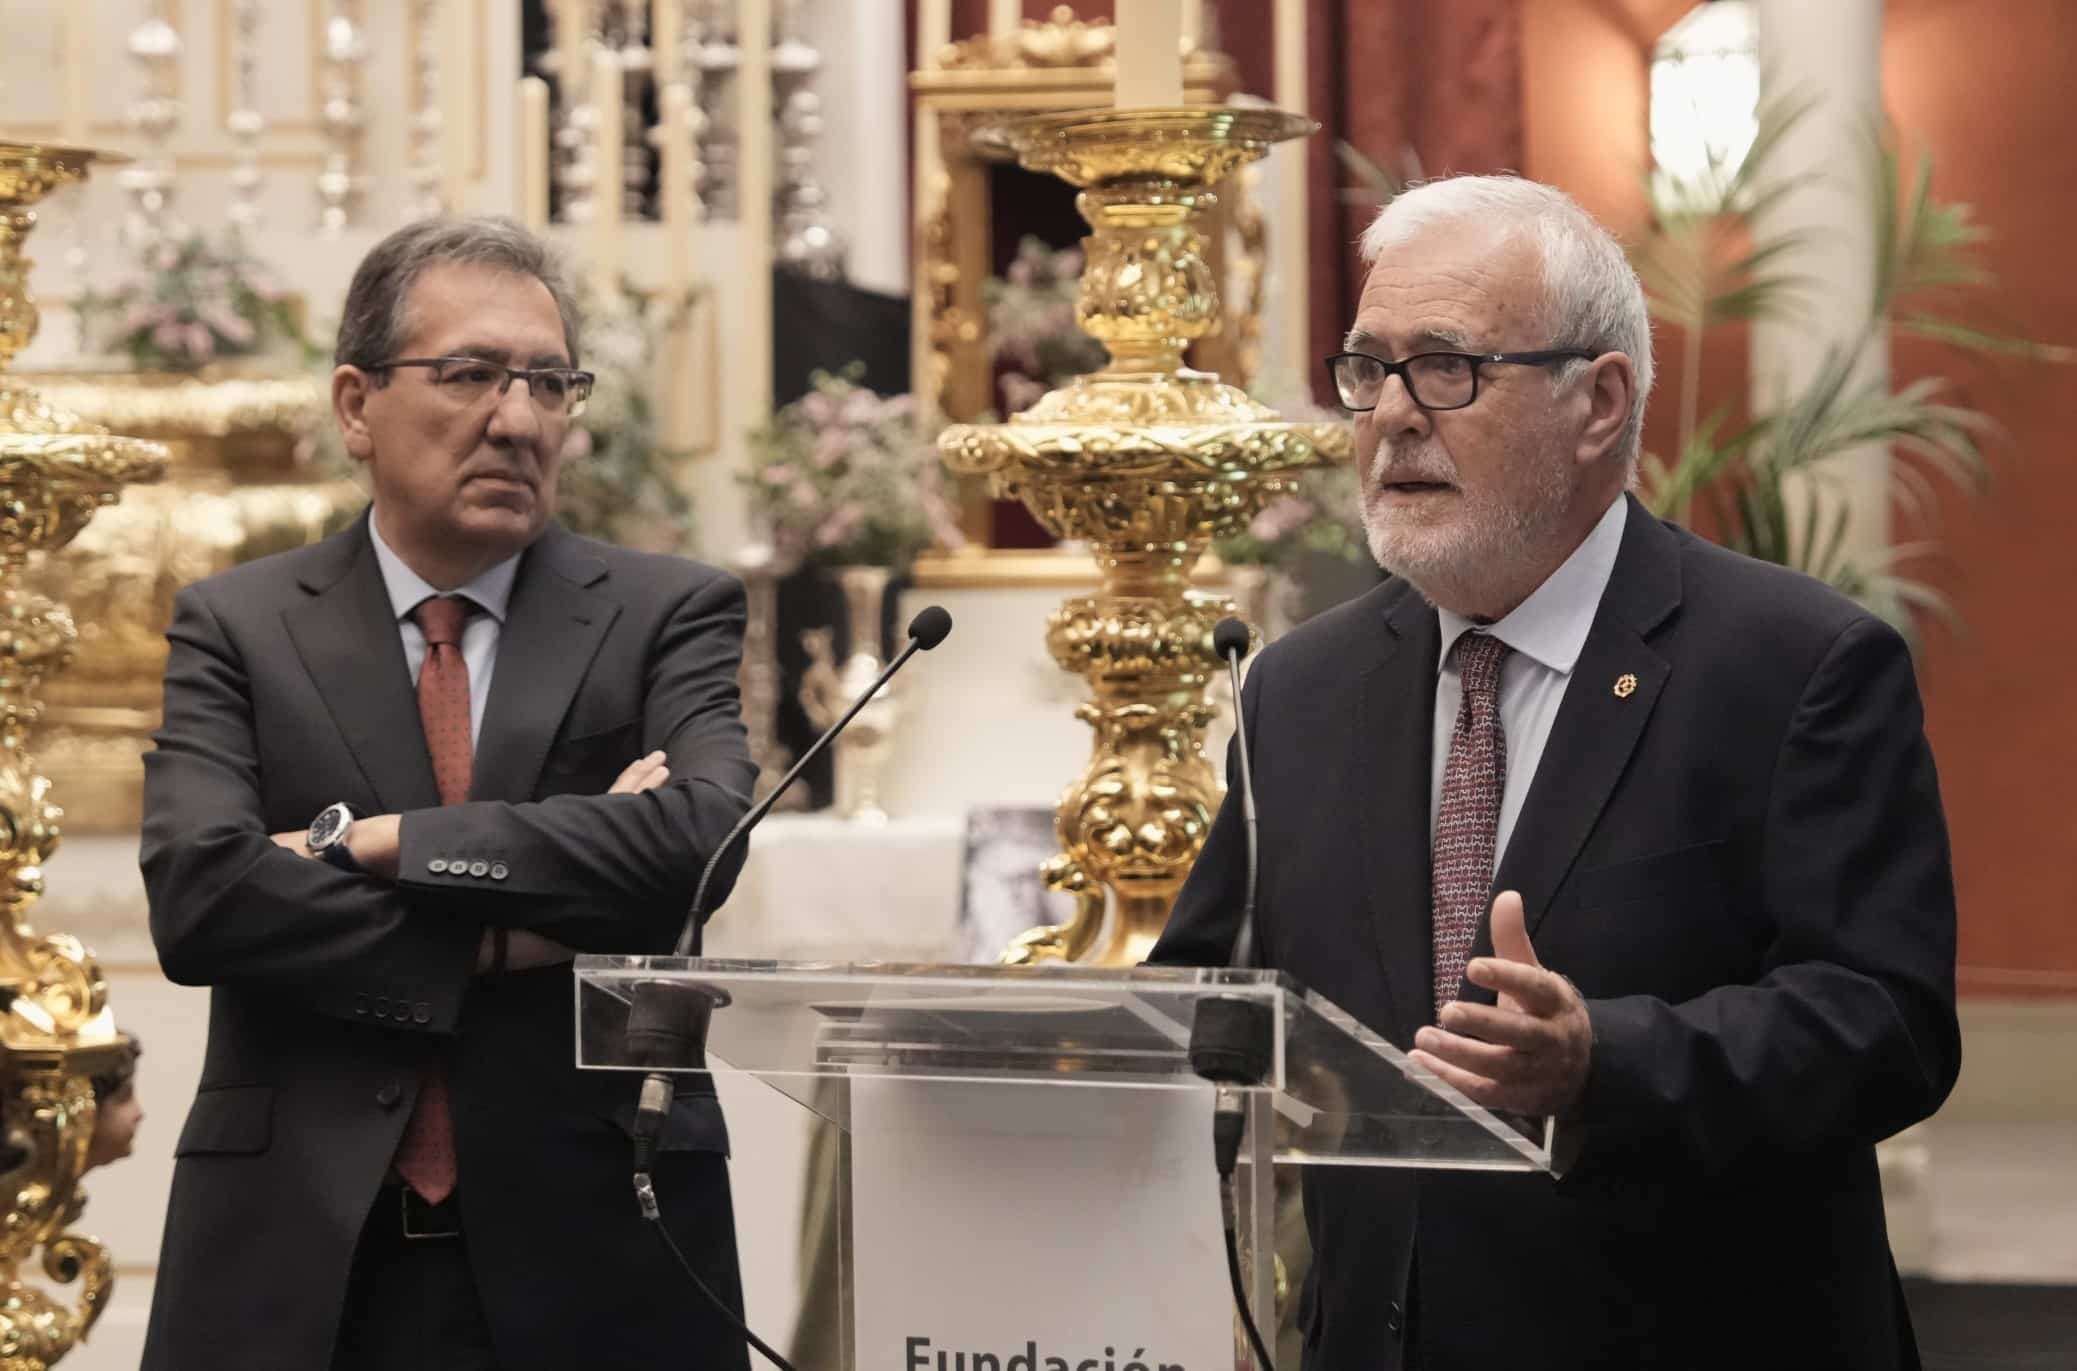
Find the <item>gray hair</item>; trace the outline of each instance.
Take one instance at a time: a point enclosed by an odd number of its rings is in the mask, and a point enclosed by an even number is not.
[[[1531,240],[1539,250],[1546,292],[1544,323],[1552,335],[1538,346],[1624,353],[1632,360],[1636,383],[1631,413],[1619,437],[1618,452],[1633,475],[1640,451],[1643,419],[1654,376],[1650,319],[1642,288],[1618,241],[1562,190],[1517,176],[1491,175],[1441,179],[1406,190],[1382,208],[1360,238],[1362,261],[1373,264],[1386,249],[1408,242],[1436,226],[1474,220],[1496,223]],[[1577,362],[1554,372],[1555,381],[1562,385],[1586,364]]]
[[[460,218],[420,218],[390,234],[369,251],[356,270],[343,305],[334,354],[335,365],[352,365],[367,369],[394,358],[415,330],[410,314],[411,291],[419,278],[429,268],[444,265],[478,266],[535,278],[548,290],[558,308],[571,365],[578,366],[581,315],[560,262],[547,244],[507,217]]]

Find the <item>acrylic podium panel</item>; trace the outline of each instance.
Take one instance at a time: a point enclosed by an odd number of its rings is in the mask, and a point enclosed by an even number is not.
[[[577,965],[580,1066],[646,1071],[629,1053],[625,1025],[634,983],[655,978],[698,983],[725,1001],[712,1015],[706,1067],[755,1076],[841,1126],[848,1125],[851,1081],[886,1078],[1030,1084],[1059,1089],[1206,1090],[1191,1069],[1187,1049],[1195,1002],[1210,996],[1238,996],[1268,1004],[1277,1033],[1270,1075],[1259,1092],[1275,1110],[1275,1162],[1503,1170],[1548,1170],[1545,1129],[1494,1115],[1413,1065],[1398,1050],[1334,1005],[1276,972],[1170,968],[1092,969],[1069,966],[1005,967],[877,963],[740,961],[586,956]]]
[[[1210,1135],[1211,1091],[1189,1066],[1187,1047],[1197,1002],[1232,995],[1267,1005],[1276,1036],[1268,1080],[1248,1095],[1249,1133],[1234,1194],[1244,1284],[1268,1327],[1274,1288],[1276,1163],[1547,1170],[1544,1130],[1487,1113],[1424,1072],[1347,1014],[1276,973],[1158,968],[1122,970],[582,957],[576,966],[579,1064],[602,1070],[705,1069],[757,1078],[813,1113],[804,1276],[802,1371],[898,1366],[906,1371],[1053,1371],[1054,1362],[1127,1371],[1194,1371],[1252,1364],[1234,1339]],[[638,986],[672,981],[714,1003],[705,1062],[658,1060],[653,1037],[638,1056],[626,1032]],[[738,1193],[739,1223],[794,1226],[793,1214],[757,1214],[757,1196]]]

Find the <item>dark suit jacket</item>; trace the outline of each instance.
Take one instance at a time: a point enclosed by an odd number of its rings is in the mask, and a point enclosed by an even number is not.
[[[424,1064],[445,1057],[457,1138],[460,1205],[474,1273],[504,1368],[568,1368],[610,1350],[662,1365],[717,1335],[635,1210],[628,1146],[637,1076],[575,1069],[570,967],[471,977],[483,927],[530,928],[585,952],[668,952],[705,859],[746,807],[754,773],[739,718],[736,681],[745,609],[740,583],[713,568],[596,543],[552,525],[521,561],[502,630],[467,803],[440,807],[402,647],[365,520],[316,546],[253,562],[186,588],[177,598],[158,750],[147,756],[142,856],[154,941],[170,978],[212,988],[207,1054],[198,1095],[180,1139],[144,1366],[150,1371],[326,1368],[357,1237],[411,1111]],[[673,1231],[728,1289],[736,1284],[722,1124],[710,1083],[675,1108],[657,1181]],[[398,882],[345,873],[270,843],[339,799],[366,813],[404,813]],[[602,794],[628,762],[656,747],[669,753],[669,784],[637,797]],[[466,875],[473,859],[500,864],[504,880]],[[701,1364],[742,1365],[740,1341]]]
[[[1918,1364],[1887,1242],[1872,1144],[1932,1112],[1956,1079],[1960,1043],[1953,1008],[1954,905],[1944,822],[1910,659],[1896,632],[1812,580],[1732,554],[1654,519],[1633,502],[1616,564],[1493,887],[1521,891],[1539,960],[1572,979],[1588,1001],[1596,1041],[1579,1121],[1561,1126],[1559,1152],[1579,1150],[1562,1177],[1315,1167],[1304,1178],[1316,1270],[1301,1307],[1310,1368],[1594,1368],[1894,1368]],[[1395,579],[1268,646],[1244,687],[1260,827],[1259,943],[1269,965],[1288,971],[1404,1048],[1431,1015],[1429,862],[1432,717],[1440,630],[1433,608]],[[1223,963],[1236,926],[1245,852],[1235,793],[1231,791],[1155,955],[1167,962]]]

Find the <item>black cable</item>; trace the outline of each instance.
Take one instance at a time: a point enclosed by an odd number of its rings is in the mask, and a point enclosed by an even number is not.
[[[1232,1191],[1232,1178],[1229,1174],[1221,1178],[1224,1238],[1228,1270],[1234,1301],[1256,1359],[1258,1371],[1274,1371],[1273,1363],[1252,1314],[1245,1290],[1239,1260]]]
[[[692,1284],[717,1312],[754,1348],[781,1371],[796,1371],[790,1362],[756,1335],[728,1304],[709,1287],[675,1242],[662,1220],[652,1180],[647,1173],[637,1173],[635,1183],[643,1214]]]

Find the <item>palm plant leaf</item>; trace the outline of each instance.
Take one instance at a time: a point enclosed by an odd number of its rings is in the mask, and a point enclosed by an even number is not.
[[[1913,163],[1907,186],[1901,155],[1892,142],[1873,132],[1870,137],[1870,178],[1876,189],[1873,314],[1888,320],[1894,333],[1922,338],[1976,353],[2065,362],[2077,356],[2072,350],[1965,322],[1949,313],[1970,293],[1994,284],[1994,276],[1974,254],[1990,236],[1988,229],[1974,221],[1972,207],[1964,202],[1944,203],[1933,197],[1931,157],[1922,151]]]
[[[1642,498],[1654,514],[1684,522],[1697,495],[1715,484],[1732,470],[1748,449],[1765,434],[1772,420],[1763,419],[1746,425],[1719,442],[1718,435],[1732,418],[1729,409],[1719,409],[1701,423],[1670,465],[1655,456],[1647,456],[1641,464],[1644,471]]]

